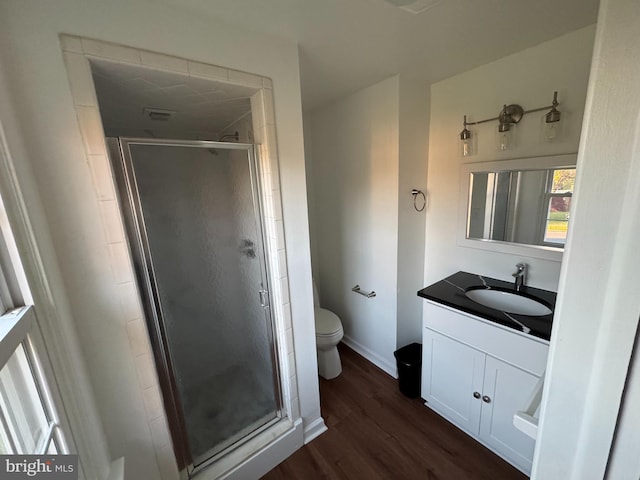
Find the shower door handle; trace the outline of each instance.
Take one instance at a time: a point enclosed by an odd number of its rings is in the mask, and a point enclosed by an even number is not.
[[[269,308],[269,302],[268,291],[264,289],[260,289],[262,290],[259,290],[260,300],[261,305],[264,309]]]

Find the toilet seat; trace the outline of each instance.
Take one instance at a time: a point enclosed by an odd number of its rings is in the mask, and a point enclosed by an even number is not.
[[[330,311],[322,308],[315,308],[315,324],[316,336],[333,336],[342,331],[342,327],[341,322],[337,315]]]

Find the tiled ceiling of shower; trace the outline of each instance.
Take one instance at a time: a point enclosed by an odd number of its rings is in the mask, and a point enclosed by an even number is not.
[[[106,136],[148,137],[182,139],[217,140],[221,133],[237,120],[250,113],[250,96],[255,93],[255,89],[142,67],[97,60],[91,60],[91,66],[103,124]],[[163,110],[173,112],[169,120],[152,120],[144,109]]]

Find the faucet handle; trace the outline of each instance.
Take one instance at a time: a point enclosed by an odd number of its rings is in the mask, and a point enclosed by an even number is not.
[[[516,277],[524,275],[525,272],[527,268],[527,264],[523,263],[520,263],[516,264],[517,271],[512,274],[512,276]]]
[[[523,263],[518,263],[516,266],[517,270],[512,275],[515,279],[515,289],[518,293],[521,290],[525,283],[525,278],[526,274],[527,264]]]

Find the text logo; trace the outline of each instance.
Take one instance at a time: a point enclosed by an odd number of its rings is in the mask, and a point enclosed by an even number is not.
[[[78,455],[0,455],[0,480],[28,480],[32,479],[39,480],[43,479],[52,480],[78,480]]]

